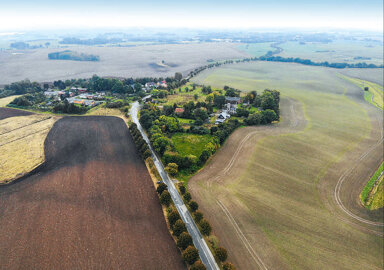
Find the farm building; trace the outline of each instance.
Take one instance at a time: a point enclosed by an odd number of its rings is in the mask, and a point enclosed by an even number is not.
[[[225,120],[230,118],[230,114],[229,114],[225,111],[223,111],[223,112],[219,114],[215,122],[215,124],[219,124],[224,122]]]
[[[235,104],[240,104],[241,100],[241,98],[239,97],[230,97],[226,96],[225,99],[226,103]]]
[[[180,115],[184,113],[184,108],[176,108],[175,111],[176,114]]]

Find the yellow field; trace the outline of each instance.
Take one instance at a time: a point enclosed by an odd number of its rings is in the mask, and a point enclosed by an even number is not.
[[[44,162],[44,141],[49,131],[58,117],[54,117],[45,115],[31,115],[29,116],[24,116],[12,117],[0,120],[0,184],[8,183],[29,172]]]
[[[5,107],[7,105],[16,98],[22,96],[20,95],[15,95],[7,97],[3,98],[0,98],[0,107]]]

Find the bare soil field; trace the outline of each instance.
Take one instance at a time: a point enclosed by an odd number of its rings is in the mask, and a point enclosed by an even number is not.
[[[0,120],[5,119],[10,117],[19,116],[23,116],[32,115],[33,113],[31,112],[20,110],[9,108],[0,108]]]
[[[151,180],[144,163],[139,157],[124,121],[115,117],[88,116],[90,117],[66,117],[56,122],[48,135],[45,144],[46,162],[39,172],[7,186],[0,187],[0,269],[186,269],[181,256],[167,228],[160,204]]]
[[[173,76],[175,72],[181,72],[185,73],[199,66],[206,64],[208,59],[218,60],[240,58],[247,56],[245,52],[240,51],[235,45],[227,43],[204,43],[200,44],[151,45],[132,47],[107,47],[85,46],[73,46],[69,49],[81,53],[100,55],[100,62],[94,62],[68,61],[62,60],[48,60],[48,53],[59,51],[61,49],[49,49],[27,50],[22,52],[23,54],[12,54],[11,51],[0,51],[0,84],[6,84],[28,78],[34,81],[51,81],[60,79],[83,78],[88,78],[95,74],[102,76],[133,77],[163,77],[171,75]]]
[[[266,88],[279,90],[282,94],[281,110],[282,120],[279,124],[261,127],[247,127],[236,130],[204,169],[191,178],[188,185],[193,197],[212,224],[216,234],[229,253],[229,259],[242,269],[383,269],[383,210],[370,211],[361,206],[359,194],[373,172],[383,160],[383,116],[381,111],[364,100],[364,93],[361,89],[337,76],[337,70],[278,63],[252,63],[228,66],[201,73],[194,81],[217,87],[227,85],[247,91],[256,90],[260,92]]]

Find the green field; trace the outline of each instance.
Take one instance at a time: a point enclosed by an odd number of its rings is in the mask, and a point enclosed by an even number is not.
[[[172,143],[175,148],[176,151],[183,156],[192,155],[199,157],[204,149],[208,143],[212,141],[212,136],[210,135],[199,135],[195,134],[179,133],[175,133],[172,137],[171,139]]]
[[[381,165],[370,179],[366,185],[361,193],[360,198],[363,205],[369,209],[373,210],[384,207],[383,194],[383,184],[384,186],[383,178],[383,174],[382,174],[384,167],[384,161]]]
[[[269,42],[265,42],[267,43],[259,43],[243,44],[239,45],[238,48],[244,51],[253,56],[259,57],[266,54],[268,51],[275,50],[275,49],[270,47],[270,45],[273,43]]]
[[[260,133],[251,137],[241,150],[229,173],[224,175],[217,181],[211,181],[231,162],[225,161],[227,156],[233,156],[234,151],[228,143],[245,138],[244,129],[236,131],[208,166],[190,180],[188,184],[193,191],[192,195],[209,215],[214,228],[221,227],[217,235],[225,245],[239,269],[251,269],[255,264],[250,253],[251,248],[244,246],[248,243],[270,269],[383,269],[383,245],[381,237],[366,232],[343,221],[339,216],[344,214],[333,201],[334,188],[340,176],[351,166],[350,157],[358,154],[360,143],[366,143],[373,130],[379,130],[383,127],[371,126],[369,115],[373,113],[380,117],[380,112],[366,106],[361,89],[337,76],[335,69],[321,68],[292,64],[258,62],[227,66],[203,72],[192,81],[218,87],[229,85],[247,91],[256,90],[259,94],[266,88],[280,90],[284,100],[290,99],[299,101],[306,121],[305,126],[293,130],[259,128]],[[227,206],[234,220],[227,219],[228,215],[218,206],[219,202]],[[355,185],[344,185],[343,195],[357,189]],[[358,200],[358,195],[352,201],[344,200],[345,204],[351,205]],[[282,122],[287,121],[284,116],[290,107],[285,107],[283,111]],[[366,211],[360,206],[356,206],[358,211]],[[376,166],[368,163],[364,166]],[[240,229],[242,234],[237,235]]]

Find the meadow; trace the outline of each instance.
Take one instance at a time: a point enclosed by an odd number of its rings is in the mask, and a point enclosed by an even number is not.
[[[212,141],[212,136],[210,135],[184,134],[186,133],[175,133],[171,138],[172,143],[175,148],[175,150],[183,156],[192,155],[199,157],[204,149],[206,148],[206,145]]]
[[[359,204],[359,194],[373,172],[382,161],[382,141],[380,142],[382,126],[382,113],[364,100],[364,90],[341,78],[337,70],[292,64],[257,62],[227,66],[203,72],[192,80],[197,83],[220,87],[227,85],[246,91],[256,90],[259,94],[266,88],[279,90],[282,95],[281,122],[267,127],[248,127],[239,129],[228,139],[206,167],[190,179],[188,186],[192,195],[213,225],[215,232],[224,247],[228,249],[231,260],[241,269],[331,269],[383,269],[382,227],[383,217],[382,211],[369,211]],[[341,186],[339,197],[334,198],[336,186],[340,183],[340,178],[346,182]],[[369,220],[370,224],[356,220],[353,215]],[[347,210],[340,206],[339,198]],[[349,176],[344,180],[343,175]]]

